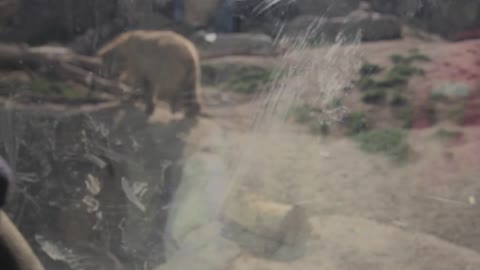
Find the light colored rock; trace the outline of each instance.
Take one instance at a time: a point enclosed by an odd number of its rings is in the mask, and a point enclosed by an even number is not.
[[[301,14],[307,14],[312,15],[333,17],[338,16],[343,16],[347,15],[358,7],[360,0],[296,0],[296,4]]]
[[[446,37],[453,36],[458,33],[464,31],[473,26],[477,25],[480,21],[480,2],[468,0],[444,0],[440,1],[424,0],[369,0],[374,10],[384,13],[388,13],[397,15],[416,26],[420,26],[428,30]]]
[[[205,41],[206,33],[199,33],[194,37],[194,41],[199,47],[202,58],[210,58],[223,56],[240,55],[274,55],[278,54],[278,49],[274,44],[272,38],[264,34],[240,33],[222,34],[218,33],[215,40]]]
[[[465,83],[459,82],[439,82],[433,89],[431,94],[433,98],[448,99],[463,99],[469,97],[471,92],[471,89],[469,85]]]
[[[224,231],[230,235],[229,238],[233,240],[246,250],[255,255],[270,258],[277,258],[280,252],[282,260],[293,260],[303,255],[305,244],[310,234],[310,226],[304,206],[297,206],[269,201],[246,190],[245,191],[239,190],[235,195],[229,197],[222,211],[222,219],[226,225]]]
[[[173,251],[177,249],[189,249],[189,243],[197,242],[196,244],[209,242],[208,237],[204,237],[196,231],[208,226],[218,223],[219,210],[225,199],[227,183],[225,182],[227,178],[222,156],[222,132],[214,123],[207,121],[201,121],[189,134],[186,139],[187,143],[184,153],[185,158],[182,178],[170,205],[168,219],[165,233],[173,242],[166,242],[167,250]],[[194,236],[195,241],[189,239]],[[208,148],[208,151],[201,151]]]
[[[227,191],[226,174],[222,156],[222,147],[223,137],[222,130],[211,121],[200,121],[198,125],[189,133],[187,147],[184,154],[185,158],[181,182],[170,205],[165,234],[167,239],[165,242],[167,262],[154,269],[159,270],[181,270],[185,269],[216,270],[224,269],[232,259],[240,254],[240,250],[235,243],[223,237],[221,233],[222,225],[219,217],[219,213],[224,202]]]
[[[235,270],[261,269],[266,270],[288,270],[292,269],[313,270],[327,270],[350,269],[365,270],[369,269],[410,270],[440,270],[463,269],[474,270],[480,267],[480,254],[466,248],[460,247],[426,234],[409,232],[362,218],[339,216],[327,216],[313,219],[314,234],[309,244],[309,248],[305,257],[294,262],[288,263],[278,262],[256,258],[246,255],[238,258],[230,269]]]
[[[353,39],[360,33],[362,41],[370,41],[394,39],[401,37],[401,25],[399,20],[395,17],[362,10],[357,10],[344,17],[325,18],[309,15],[300,16],[294,19],[287,24],[284,31],[285,35],[290,36],[307,37],[307,40],[316,41],[334,41],[340,33],[347,39]]]

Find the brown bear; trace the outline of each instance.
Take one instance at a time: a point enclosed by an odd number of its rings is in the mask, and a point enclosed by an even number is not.
[[[122,33],[100,49],[97,54],[103,61],[107,68],[114,73],[117,78],[121,75],[121,79],[135,86],[142,86],[147,115],[149,116],[154,112],[156,100],[158,99],[168,103],[172,113],[176,113],[180,105],[184,110],[186,117],[196,117],[202,112],[202,102],[200,94],[201,69],[198,51],[193,43],[181,35],[171,31],[137,30]]]

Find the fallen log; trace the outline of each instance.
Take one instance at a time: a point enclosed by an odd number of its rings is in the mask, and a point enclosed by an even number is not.
[[[72,80],[85,86],[93,90],[99,90],[116,95],[122,95],[133,91],[125,84],[108,80],[96,75],[101,66],[101,60],[93,57],[78,55],[67,48],[56,46],[29,47],[25,45],[11,44],[0,44],[0,68],[11,68],[18,69],[31,68],[43,74],[57,77],[64,80]]]
[[[245,249],[258,256],[272,258],[276,258],[278,253],[290,253],[293,259],[299,254],[293,254],[292,250],[299,250],[306,242],[310,234],[310,225],[305,210],[302,206],[290,205],[266,200],[256,195],[245,192],[239,192],[239,194],[228,199],[222,212],[222,216],[225,226],[224,230],[228,237],[236,242]]]

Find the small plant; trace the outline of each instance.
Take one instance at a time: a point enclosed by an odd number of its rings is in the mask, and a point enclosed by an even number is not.
[[[409,50],[409,54],[408,56],[398,55],[400,54],[395,54],[390,57],[391,61],[395,64],[401,64],[401,63],[405,64],[405,63],[409,64],[412,62],[417,61],[426,62],[431,61],[431,58],[426,55],[422,54],[418,48],[413,48]]]
[[[408,100],[399,92],[401,91],[395,91],[395,92],[390,99],[389,104],[392,106],[398,107],[407,105],[408,104]]]
[[[376,84],[377,86],[382,88],[405,87],[408,83],[408,77],[395,73],[388,73],[385,77],[379,80]]]
[[[361,75],[359,79],[353,82],[355,86],[359,88],[363,92],[362,101],[367,104],[381,104],[386,100],[388,100],[390,105],[398,107],[406,105],[409,101],[399,93],[403,89],[408,85],[410,78],[415,75],[424,75],[424,71],[420,68],[413,66],[412,62],[416,60],[425,59],[418,50],[411,49],[409,57],[397,54],[390,56],[391,60],[395,65],[383,74],[383,76],[377,79],[372,78],[371,75],[378,73],[382,71],[381,67],[368,63],[363,64],[359,71],[360,75]]]
[[[367,76],[377,74],[382,71],[382,68],[380,66],[366,62],[366,63],[363,64],[360,69],[359,72],[361,76]]]
[[[369,120],[364,112],[353,112],[346,116],[343,120],[344,126],[346,127],[348,136],[349,135],[356,135],[369,130],[370,128]]]
[[[401,63],[408,62],[408,59],[407,58],[403,56],[398,54],[395,54],[390,56],[390,60],[395,64],[397,64]]]
[[[442,129],[437,130],[434,135],[437,138],[443,141],[447,141],[447,142],[458,139],[459,138],[462,136],[462,132],[458,131],[454,131],[445,129],[442,128]]]
[[[356,141],[360,144],[361,149],[367,152],[374,153],[381,153],[385,154],[395,161],[402,162],[406,161],[408,159],[410,148],[408,144],[405,139],[405,134],[401,130],[397,129],[379,129],[377,130],[373,130],[360,134],[355,137]]]
[[[385,89],[379,88],[373,88],[368,90],[363,94],[362,99],[363,102],[369,104],[378,104],[383,103],[386,97]]]
[[[426,55],[422,54],[418,48],[413,48],[409,49],[409,51],[410,56],[409,57],[410,62],[411,61],[421,61],[426,62],[431,61],[431,58]]]
[[[341,98],[336,98],[332,100],[326,107],[328,109],[334,109],[338,108],[342,106],[343,102]]]
[[[413,124],[413,119],[414,113],[413,108],[409,106],[406,106],[398,110],[397,115],[401,122],[402,128],[412,128]]]
[[[306,124],[311,121],[314,118],[313,113],[314,115],[314,110],[311,106],[305,105],[301,106],[299,106],[293,109],[291,113],[292,113],[294,120],[298,123],[302,124]]]
[[[276,78],[282,76],[283,72],[278,70],[268,70],[257,68],[253,69],[249,68],[241,71],[235,76],[231,78],[225,82],[225,88],[233,91],[242,93],[247,94],[251,94],[265,89],[266,84]]]
[[[361,90],[364,91],[369,89],[374,88],[377,86],[377,82],[375,80],[368,76],[361,76],[360,79],[353,81],[353,84]]]
[[[392,76],[397,77],[395,76],[401,77],[405,77],[407,78],[414,75],[423,75],[424,71],[421,69],[413,66],[409,63],[403,62],[404,63],[399,63],[392,67],[389,71],[387,75],[388,76]]]
[[[315,121],[311,121],[309,125],[310,131],[311,133],[316,134],[324,135],[328,135],[330,131],[330,127],[328,123],[325,121],[321,121],[317,120]]]
[[[327,135],[330,131],[330,127],[329,123],[323,120],[319,119],[319,115],[315,114],[318,110],[308,105],[304,105],[295,108],[292,112],[294,118],[296,122],[308,126],[311,133],[316,134]]]
[[[61,82],[56,82],[48,80],[44,78],[37,78],[28,83],[27,87],[31,92],[43,95],[54,96],[59,96],[67,98],[77,98],[81,97],[81,93],[75,89]]]
[[[378,81],[377,85],[380,87],[390,88],[395,87],[405,87],[408,83],[411,76],[416,75],[421,75],[425,73],[422,69],[414,67],[407,63],[403,62],[397,64],[389,70],[385,77]]]

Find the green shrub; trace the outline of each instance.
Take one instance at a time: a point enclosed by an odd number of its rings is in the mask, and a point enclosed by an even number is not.
[[[407,56],[396,54],[390,56],[391,61],[395,64],[409,64],[415,61],[427,62],[432,60],[431,59],[431,58],[426,55],[422,54],[418,48],[414,48],[409,50],[409,55]]]
[[[306,124],[311,121],[314,117],[313,115],[314,111],[312,107],[307,105],[302,105],[304,106],[299,106],[294,108],[291,112],[295,121],[298,123],[302,124]]]
[[[400,87],[405,87],[408,83],[411,76],[416,75],[421,75],[425,73],[422,69],[412,66],[408,63],[404,62],[401,62],[392,67],[387,73],[384,78],[381,79],[375,84],[379,87],[389,88]]]
[[[370,124],[368,118],[364,112],[353,112],[344,117],[343,122],[346,129],[348,135],[356,135],[369,130],[370,128]]]
[[[384,88],[405,87],[408,83],[408,77],[398,74],[394,73],[390,73],[385,76],[385,78],[380,79],[377,83],[378,87]]]
[[[412,128],[413,124],[413,119],[414,113],[413,108],[409,106],[406,106],[398,110],[397,115],[400,120],[402,123],[402,128]]]
[[[64,83],[60,82],[51,81],[47,79],[43,78],[37,78],[28,83],[27,87],[31,92],[43,95],[52,96],[59,96],[67,98],[78,98],[82,96],[80,92]]]
[[[397,64],[401,63],[408,62],[408,59],[407,58],[403,56],[398,54],[395,54],[390,56],[390,60],[395,64]]]
[[[361,149],[367,152],[374,153],[382,153],[387,155],[393,160],[402,162],[407,160],[410,150],[409,146],[405,139],[405,134],[401,130],[397,129],[380,129],[376,130],[373,130],[360,134],[355,137],[356,141],[360,144]]]
[[[356,80],[352,83],[361,90],[364,91],[369,89],[374,88],[378,85],[377,84],[375,80],[368,76],[363,76]]]
[[[426,55],[422,54],[418,48],[412,48],[408,51],[410,55],[409,57],[408,57],[410,61],[425,61],[423,62],[431,61],[431,58]]]
[[[395,91],[391,97],[389,101],[389,104],[392,106],[397,106],[395,107],[404,106],[408,104],[408,102],[407,98],[403,96],[400,92],[401,91]]]
[[[311,121],[309,125],[310,131],[311,133],[316,134],[325,135],[329,134],[330,130],[330,128],[329,124],[325,121],[314,120],[316,121]]]
[[[363,94],[362,99],[362,101],[368,104],[378,104],[383,103],[386,97],[385,89],[377,88],[373,88],[368,90]]]
[[[229,79],[225,83],[225,88],[237,92],[246,94],[250,94],[258,92],[265,89],[266,84],[276,78],[283,75],[283,72],[279,70],[267,70],[259,68],[250,68],[239,71],[236,75]]]
[[[367,76],[371,75],[376,74],[382,71],[382,68],[379,66],[375,64],[372,64],[367,62],[367,63],[362,64],[361,68],[360,68],[359,72],[361,76]]]
[[[443,141],[449,141],[457,139],[462,136],[462,132],[458,131],[454,131],[441,128],[442,129],[437,130],[434,135],[437,138]]]
[[[326,108],[329,109],[335,109],[341,107],[343,103],[342,98],[337,98],[333,99],[329,104],[327,104]]]
[[[387,75],[388,76],[400,76],[408,78],[409,77],[415,75],[421,75],[423,74],[423,70],[419,68],[415,67],[408,63],[402,62],[404,63],[399,63],[392,67],[389,71]]]
[[[318,110],[308,105],[304,105],[297,107],[291,111],[295,121],[298,123],[308,126],[311,133],[316,134],[327,135],[330,131],[330,126],[327,122],[320,119],[315,113]]]
[[[395,89],[399,90],[405,88],[408,84],[410,77],[414,75],[423,75],[425,71],[412,65],[411,62],[417,59],[423,59],[418,51],[411,51],[413,56],[409,57],[397,54],[392,55],[391,59],[394,64],[394,66],[387,71],[382,78],[375,79],[370,76],[383,70],[379,66],[367,63],[363,64],[359,71],[361,77],[352,83],[363,92],[362,101],[368,104],[378,104],[383,103],[389,94],[386,90]],[[389,100],[391,105],[398,106],[406,105],[407,100],[403,97],[395,93]]]

